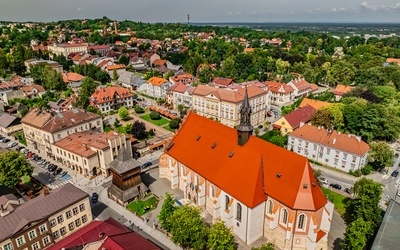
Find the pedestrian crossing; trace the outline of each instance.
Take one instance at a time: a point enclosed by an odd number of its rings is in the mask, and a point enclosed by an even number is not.
[[[389,175],[386,175],[386,174],[382,176],[382,179],[388,179],[389,177]]]
[[[72,180],[73,179],[68,179],[68,180],[60,182],[58,182],[54,184],[50,184],[49,186],[53,189],[57,188],[64,185],[68,183],[74,184]]]

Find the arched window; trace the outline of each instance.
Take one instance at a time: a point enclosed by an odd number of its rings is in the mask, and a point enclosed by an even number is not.
[[[274,206],[272,200],[268,200],[267,205],[267,211],[269,215],[270,213],[270,216],[273,212],[273,208]]]
[[[199,177],[197,174],[195,177],[195,185],[199,185]]]
[[[297,229],[300,230],[305,230],[306,217],[305,214],[301,214],[301,216],[300,214],[298,218]]]
[[[280,219],[281,224],[287,225],[288,221],[288,213],[286,209],[284,207],[281,211],[281,221]]]
[[[181,166],[181,172],[184,177],[185,174],[185,167],[183,166]]]
[[[210,185],[210,197],[213,198],[215,197],[215,190],[213,185]]]
[[[229,204],[230,199],[229,198],[226,194],[225,197],[225,210],[228,210]]]
[[[242,208],[241,204],[237,203],[236,219],[240,222],[241,222]]]

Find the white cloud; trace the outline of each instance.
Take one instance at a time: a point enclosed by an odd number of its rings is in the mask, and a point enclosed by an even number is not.
[[[360,5],[361,8],[366,10],[375,11],[379,11],[386,10],[384,11],[393,10],[399,10],[400,8],[400,3],[398,3],[391,5],[382,5],[384,4],[376,5],[372,5],[367,2],[362,2]]]

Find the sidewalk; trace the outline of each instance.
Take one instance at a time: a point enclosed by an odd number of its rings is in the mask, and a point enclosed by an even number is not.
[[[311,163],[310,163],[312,168],[315,169],[320,170],[323,172],[327,173],[336,177],[339,178],[347,180],[353,182],[353,183],[357,181],[360,177],[356,177],[344,172],[334,170],[327,167],[322,166]]]

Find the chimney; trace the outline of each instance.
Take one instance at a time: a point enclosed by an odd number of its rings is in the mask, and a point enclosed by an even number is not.
[[[356,136],[356,138],[358,141],[359,143],[361,140],[361,136]]]
[[[299,127],[305,126],[304,125],[305,123],[304,122],[300,122],[300,126]]]
[[[342,134],[340,133],[342,132],[338,131],[338,135]]]
[[[318,126],[318,130],[322,129],[321,128],[321,126]]]

